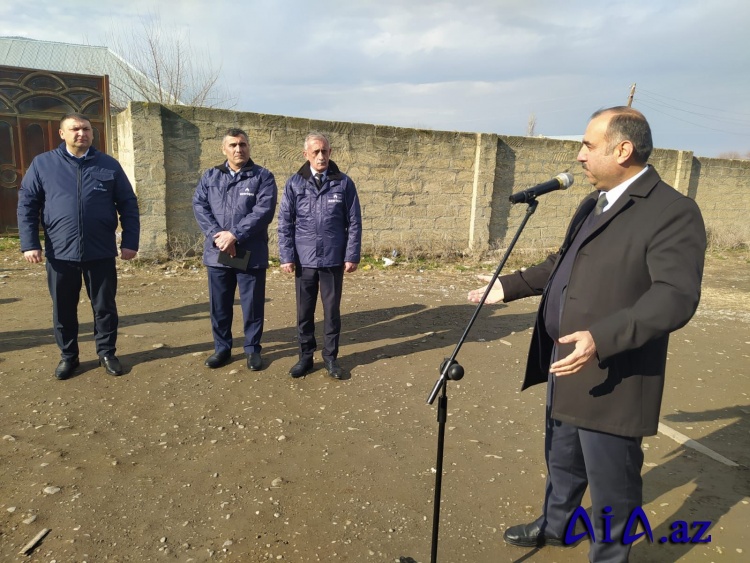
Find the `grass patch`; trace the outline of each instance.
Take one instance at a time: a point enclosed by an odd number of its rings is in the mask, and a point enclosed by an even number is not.
[[[709,247],[706,257],[714,260],[735,262],[738,261],[746,263],[750,263],[750,247],[744,246],[746,247],[726,248],[715,248]]]
[[[20,240],[16,237],[9,237],[0,237],[0,251],[20,251]]]

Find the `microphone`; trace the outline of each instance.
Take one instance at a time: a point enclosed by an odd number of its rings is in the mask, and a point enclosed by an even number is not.
[[[574,177],[569,173],[565,172],[559,174],[550,180],[535,186],[509,196],[509,200],[512,204],[523,203],[527,203],[533,200],[537,197],[556,190],[564,190],[570,187],[574,181]]]

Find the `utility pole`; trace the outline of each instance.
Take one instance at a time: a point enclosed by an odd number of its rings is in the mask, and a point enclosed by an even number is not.
[[[627,102],[627,107],[631,107],[636,87],[636,83],[633,83],[631,86]]]

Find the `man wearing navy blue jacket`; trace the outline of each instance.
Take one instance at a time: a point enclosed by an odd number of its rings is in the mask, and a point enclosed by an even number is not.
[[[89,118],[80,114],[67,114],[60,122],[59,134],[63,141],[58,148],[35,157],[21,183],[17,213],[21,246],[24,257],[29,263],[41,263],[46,256],[47,281],[53,304],[53,325],[56,342],[61,351],[61,359],[54,373],[57,379],[64,380],[71,376],[79,365],[78,326],[77,307],[83,280],[94,314],[94,334],[99,362],[109,375],[120,376],[124,371],[116,354],[118,316],[115,299],[117,286],[116,269],[118,216],[122,229],[120,255],[123,260],[134,259],[138,250],[140,226],[137,199],[130,183],[119,163],[113,158],[92,148],[93,131]],[[44,257],[39,236],[40,218],[45,237]]]
[[[244,346],[248,369],[255,371],[262,369],[261,338],[263,333],[266,274],[269,259],[268,242],[268,227],[273,218],[277,197],[277,188],[273,173],[251,161],[248,136],[242,129],[231,128],[223,136],[221,149],[226,158],[224,163],[205,172],[197,186],[193,200],[194,215],[205,237],[203,260],[208,272],[210,312],[215,351],[204,363],[213,370],[226,364],[231,360],[233,308],[235,294],[238,284],[244,323]]]
[[[344,273],[355,272],[360,261],[361,241],[361,211],[355,183],[330,160],[331,152],[330,143],[323,134],[312,132],[305,138],[303,154],[307,161],[286,183],[279,211],[278,228],[281,269],[287,273],[295,273],[295,279],[299,349],[299,360],[289,371],[293,378],[304,377],[313,367],[313,354],[316,349],[314,330],[314,315],[319,289],[324,310],[324,344],[322,355],[327,373],[335,379],[344,379],[344,373],[337,360],[341,327],[340,306]]]

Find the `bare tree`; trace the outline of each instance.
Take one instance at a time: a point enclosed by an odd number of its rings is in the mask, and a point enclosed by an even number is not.
[[[126,29],[112,36],[110,48],[116,55],[119,80],[114,80],[115,76],[110,76],[110,85],[114,106],[125,105],[132,99],[166,104],[195,106],[231,109],[237,101],[225,94],[217,84],[222,69],[211,64],[203,54],[195,50],[184,32],[172,32],[163,28],[158,15],[148,20],[142,19],[140,28]]]

